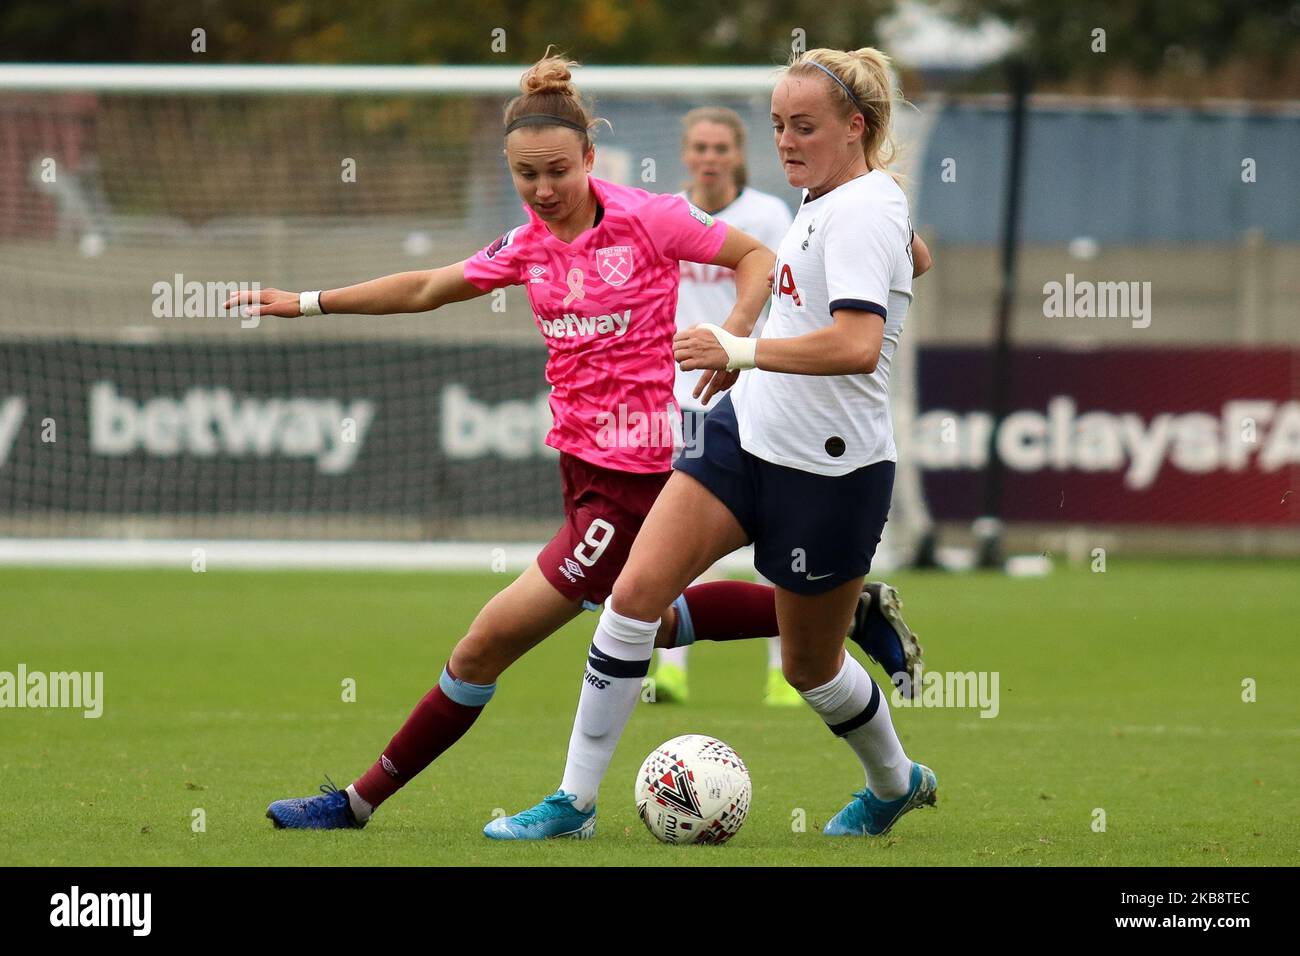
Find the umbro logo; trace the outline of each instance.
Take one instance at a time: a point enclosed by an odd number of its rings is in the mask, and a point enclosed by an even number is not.
[[[530,284],[536,284],[546,282],[546,267],[535,264],[528,270]]]
[[[381,766],[387,774],[393,777],[398,777],[398,771],[395,765],[386,755],[381,755]]]

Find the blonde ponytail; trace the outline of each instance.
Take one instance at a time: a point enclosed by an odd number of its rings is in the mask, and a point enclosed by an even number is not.
[[[852,51],[818,48],[793,56],[784,72],[788,75],[821,77],[830,88],[830,93],[845,118],[850,117],[855,113],[861,113],[866,121],[862,142],[864,158],[869,169],[885,171],[901,182],[901,177],[889,167],[898,159],[899,150],[893,134],[892,109],[896,93],[890,68],[890,59],[882,52],[869,46]]]

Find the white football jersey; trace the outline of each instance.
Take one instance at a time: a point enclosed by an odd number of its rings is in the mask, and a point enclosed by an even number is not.
[[[728,317],[736,301],[735,271],[722,266],[682,261],[676,320],[678,329],[685,329],[697,324],[709,322],[720,324]],[[775,251],[790,225],[792,218],[786,203],[775,196],[745,186],[734,201],[713,215],[759,240]],[[678,368],[675,385],[675,397],[684,411],[705,409],[691,394],[703,372],[699,370],[683,372]],[[707,407],[715,407],[721,396],[716,394]],[[677,194],[689,200],[688,193]],[[760,316],[756,334],[763,320]]]
[[[886,172],[870,171],[811,201],[806,194],[789,231],[779,245],[770,310],[761,338],[794,338],[833,324],[832,310],[848,308],[877,313],[886,324],[878,366],[871,374],[820,376],[770,372],[758,369],[745,370],[732,390],[742,448],[769,462],[827,476],[838,476],[883,460],[897,461],[888,396],[890,361],[899,340],[912,294],[911,229],[906,195]]]

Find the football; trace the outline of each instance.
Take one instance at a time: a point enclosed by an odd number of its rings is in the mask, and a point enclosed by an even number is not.
[[[724,843],[737,833],[745,820],[751,800],[752,783],[744,762],[730,746],[708,735],[688,734],[670,739],[649,753],[638,772],[635,785],[635,798],[638,814],[656,839],[667,844]]]

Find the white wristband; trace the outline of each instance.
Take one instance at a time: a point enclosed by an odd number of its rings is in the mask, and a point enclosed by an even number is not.
[[[300,314],[303,316],[317,316],[323,314],[319,301],[322,293],[320,289],[316,291],[302,292],[299,297],[299,302]]]
[[[737,336],[714,324],[705,323],[698,326],[711,332],[728,356],[727,371],[733,371],[755,368],[757,339]]]

